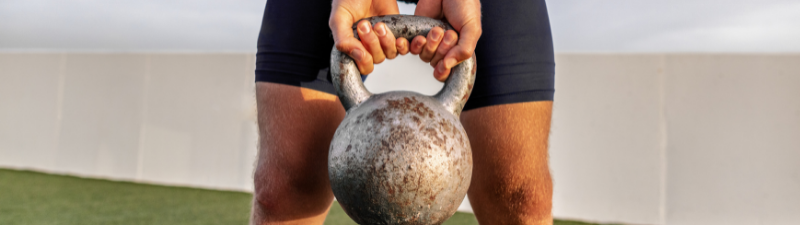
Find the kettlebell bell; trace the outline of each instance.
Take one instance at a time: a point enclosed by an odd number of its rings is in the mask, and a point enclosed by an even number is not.
[[[397,91],[378,94],[372,94],[365,88],[356,65],[352,58],[334,48],[331,54],[331,75],[336,92],[347,113],[335,133],[329,150],[328,165],[329,178],[334,195],[347,214],[358,224],[440,224],[453,215],[462,202],[470,184],[472,171],[472,155],[468,137],[458,118],[473,86],[476,68],[474,56],[453,68],[442,90],[432,97],[409,91]],[[448,23],[431,18],[416,16],[390,15],[367,18],[371,23],[384,22],[395,36],[411,40],[418,35],[426,36],[433,27],[454,30]]]

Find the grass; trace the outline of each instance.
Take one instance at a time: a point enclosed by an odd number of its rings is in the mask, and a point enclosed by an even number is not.
[[[221,191],[152,185],[81,178],[32,172],[0,169],[0,225],[84,225],[88,224],[149,225],[167,224],[171,225],[190,224],[247,224],[252,194],[240,192]],[[324,224],[329,225],[355,224],[335,202]],[[462,224],[477,224],[474,215],[466,213],[458,213],[445,223],[449,225]],[[556,220],[555,225],[590,225],[585,223]]]

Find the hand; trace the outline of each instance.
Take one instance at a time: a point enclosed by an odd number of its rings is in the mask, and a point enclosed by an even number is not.
[[[434,76],[437,80],[442,81],[446,80],[449,75],[451,68],[459,63],[472,57],[478,40],[482,33],[480,4],[480,0],[419,0],[415,11],[415,15],[429,17],[439,19],[445,18],[451,24],[455,31],[450,30],[445,32],[443,29],[436,27],[429,32],[427,38],[422,36],[418,36],[413,39],[409,50],[413,54],[418,54],[423,61],[428,62],[434,67]]]
[[[332,10],[329,21],[329,26],[332,32],[336,48],[354,59],[361,74],[365,75],[371,73],[374,68],[374,64],[378,64],[382,62],[387,58],[392,59],[396,57],[398,53],[403,55],[408,53],[408,41],[404,38],[395,38],[383,22],[372,25],[369,21],[362,21],[357,24],[357,31],[360,41],[354,37],[352,26],[354,22],[364,18],[381,15],[400,14],[396,0],[334,0],[332,4]]]

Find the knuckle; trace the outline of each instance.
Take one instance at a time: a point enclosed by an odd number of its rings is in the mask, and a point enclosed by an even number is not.
[[[462,59],[466,59],[470,57],[474,54],[474,49],[468,48],[460,48],[457,53],[457,56]]]
[[[437,54],[439,54],[443,55],[447,53],[451,49],[450,46],[440,46],[437,50]]]
[[[374,39],[374,34],[360,34],[359,32],[358,36],[362,43],[364,42],[369,43],[373,41]]]
[[[425,49],[430,52],[435,52],[435,49],[436,51],[438,47],[438,43],[430,42],[425,46]]]
[[[336,50],[342,51],[346,51],[347,49],[347,45],[342,42],[338,42],[340,43],[336,43],[335,46],[338,49]]]
[[[384,52],[389,53],[396,50],[396,46],[392,43],[394,42],[389,42],[385,43],[382,43],[382,47],[384,51]]]
[[[384,48],[386,48],[390,49],[396,46],[397,41],[389,38],[385,38],[385,39],[381,41],[381,45],[386,47]]]

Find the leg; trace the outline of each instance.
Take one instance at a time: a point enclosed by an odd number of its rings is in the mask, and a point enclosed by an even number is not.
[[[346,114],[336,96],[315,90],[280,84],[259,82],[257,86],[258,119],[260,140],[257,166],[254,177],[255,181],[255,191],[252,212],[251,224],[322,224],[332,203],[333,196],[328,179],[327,166],[328,149],[335,130]]]
[[[547,149],[552,107],[552,101],[537,101],[484,107],[464,112],[460,118],[470,138],[474,163],[472,181],[468,193],[470,202],[480,224],[552,224],[552,182],[549,170]]]

